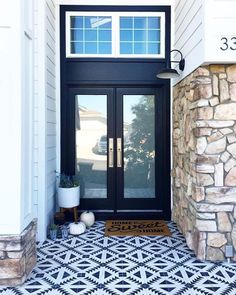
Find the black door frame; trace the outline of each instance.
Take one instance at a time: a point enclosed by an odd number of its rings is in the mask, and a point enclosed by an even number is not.
[[[94,87],[88,88],[81,87],[79,88],[71,88],[69,91],[69,104],[71,105],[70,109],[70,113],[68,114],[69,120],[71,124],[69,136],[67,137],[69,141],[71,139],[68,137],[73,137],[73,144],[69,146],[67,150],[69,155],[69,162],[71,166],[75,169],[75,165],[76,151],[75,153],[76,145],[76,141],[75,143],[76,138],[75,133],[76,135],[75,113],[75,95],[79,94],[80,95],[86,94],[93,95],[91,94],[97,95],[95,94],[107,95],[107,113],[110,113],[110,116],[107,117],[107,127],[108,125],[107,133],[107,137],[114,137],[113,132],[115,128],[113,118],[115,114],[114,105],[114,89],[109,87],[110,88],[92,88]],[[115,198],[111,197],[115,195],[114,187],[115,179],[115,169],[108,169],[108,162],[107,165],[107,185],[108,190],[106,199],[81,199],[81,203],[80,207],[84,209],[89,209],[98,210],[102,208],[104,210],[110,210],[115,207]],[[74,169],[73,171],[72,175],[74,173]]]
[[[117,200],[116,209],[119,211],[126,210],[138,210],[143,209],[143,211],[152,209],[161,212],[162,210],[158,197],[161,199],[162,184],[161,177],[161,171],[163,171],[164,166],[162,160],[164,159],[160,156],[155,156],[155,182],[156,194],[155,199],[140,199],[136,198],[126,199],[124,197],[124,169],[117,169],[116,174],[117,181],[116,192]],[[158,139],[162,139],[162,131],[161,133],[163,123],[162,116],[163,113],[162,108],[163,99],[162,94],[162,87],[156,88],[139,87],[125,88],[117,88],[116,95],[116,111],[119,115],[117,119],[116,132],[116,137],[120,137],[123,138],[123,127],[122,129],[123,121],[122,115],[123,113],[123,94],[127,95],[142,94],[146,95],[150,95],[154,94],[156,99],[155,104],[155,149],[156,155],[162,154],[162,150],[160,150],[163,144],[158,144]],[[122,166],[124,166],[124,162]]]
[[[60,38],[61,50],[60,54],[61,76],[61,172],[70,174],[74,174],[75,170],[75,166],[71,159],[75,159],[75,152],[70,151],[70,147],[75,146],[75,137],[70,135],[73,128],[71,120],[68,120],[69,114],[73,114],[73,107],[68,101],[70,94],[73,89],[80,88],[78,89],[96,87],[97,89],[105,87],[110,88],[116,87],[131,88],[137,85],[144,88],[163,88],[163,103],[162,107],[163,113],[163,138],[165,145],[162,152],[163,156],[163,163],[164,170],[162,175],[163,183],[163,200],[162,207],[163,211],[157,218],[170,219],[171,216],[170,203],[171,196],[170,191],[170,82],[167,80],[160,80],[156,78],[156,73],[170,62],[170,14],[171,16],[170,6],[91,6],[63,5],[60,8]],[[65,51],[65,15],[66,11],[106,11],[154,11],[165,12],[166,20],[165,26],[166,42],[165,46],[166,50],[166,57],[162,59],[149,59],[101,58],[66,58]]]

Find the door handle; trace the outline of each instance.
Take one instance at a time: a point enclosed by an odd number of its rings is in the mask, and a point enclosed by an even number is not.
[[[122,167],[122,140],[121,138],[117,138],[117,167]]]
[[[109,148],[108,146],[109,152],[109,168],[113,168],[114,166],[114,142],[113,138],[109,138]]]

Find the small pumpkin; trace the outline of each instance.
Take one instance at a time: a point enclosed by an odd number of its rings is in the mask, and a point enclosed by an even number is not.
[[[95,220],[95,216],[93,212],[89,211],[87,211],[83,212],[80,216],[80,221],[81,221],[87,226],[85,227],[90,227],[94,224]]]
[[[69,228],[69,230],[70,234],[75,235],[79,235],[85,232],[86,228],[86,225],[82,222],[73,222],[75,223],[70,223]]]

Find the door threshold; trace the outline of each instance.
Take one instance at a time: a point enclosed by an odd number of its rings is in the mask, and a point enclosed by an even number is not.
[[[124,212],[129,213],[147,213],[147,212],[151,213],[162,212],[162,210],[117,210],[117,213],[126,213]]]
[[[164,216],[163,212],[143,212],[145,211],[139,212],[132,212],[128,211],[130,212],[117,212],[115,213],[95,212],[95,216],[96,220],[100,221],[113,220],[131,220],[135,219],[140,220],[150,220],[160,219],[169,220],[168,216]]]

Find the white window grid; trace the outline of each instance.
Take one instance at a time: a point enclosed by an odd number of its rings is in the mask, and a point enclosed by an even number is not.
[[[82,58],[91,57],[100,58],[104,57],[121,58],[165,58],[165,12],[120,12],[94,11],[86,12],[88,11],[80,12],[75,12],[67,11],[66,14],[66,57],[69,58],[78,58],[78,57]],[[112,21],[111,31],[112,37],[111,39],[112,43],[112,54],[79,54],[71,53],[71,31],[70,20],[71,16],[92,16],[97,17],[95,16],[111,17]],[[130,17],[134,17],[138,16],[143,17],[160,17],[160,54],[120,54],[120,17],[123,16]],[[146,45],[148,47],[148,41]],[[134,47],[134,42],[132,42]]]
[[[99,55],[100,56],[102,54],[99,54],[99,47],[98,45],[104,43],[110,43],[109,41],[103,41],[99,40],[99,32],[104,31],[111,31],[112,34],[112,28],[110,29],[107,28],[103,29],[99,29],[97,28],[95,32],[96,32],[96,41],[91,41],[86,40],[86,42],[82,42],[83,46],[83,52],[86,52],[85,51],[85,45],[90,43],[94,43],[96,42],[97,44],[97,51],[95,56]],[[85,41],[86,28],[85,25],[85,18],[83,18],[83,27],[79,28],[74,28],[70,27],[70,31],[71,29],[78,30],[82,30],[83,36],[83,40]],[[69,45],[70,47],[72,42],[76,43],[81,41],[76,41],[70,40],[70,43]],[[83,56],[86,54],[84,53],[82,54],[78,54],[82,56]],[[111,39],[111,44],[112,44],[112,40]],[[83,16],[85,16],[84,14]]]
[[[147,40],[143,41],[137,40],[139,41],[135,41],[135,32],[141,31],[145,31],[147,33],[150,31],[159,31],[161,37],[161,29],[148,29],[150,28],[141,29],[135,28],[134,23],[135,18],[136,17],[132,16],[132,28],[122,28],[122,31],[131,31],[132,29],[132,41],[121,41],[120,39],[120,43],[119,45],[123,43],[128,43],[132,44],[132,55],[136,55],[134,52],[134,50],[135,44],[140,43],[144,43],[145,45],[145,51],[148,52],[148,45],[151,44],[160,44],[161,46],[161,39],[160,37],[160,41],[149,41],[147,36]],[[126,54],[122,54],[120,53],[121,56],[128,55]],[[142,54],[142,56],[145,56],[149,54],[147,54]],[[145,15],[145,17],[150,17],[146,15]],[[119,19],[120,21],[120,16]],[[120,27],[120,24],[119,25]],[[156,57],[156,54],[155,55]]]

